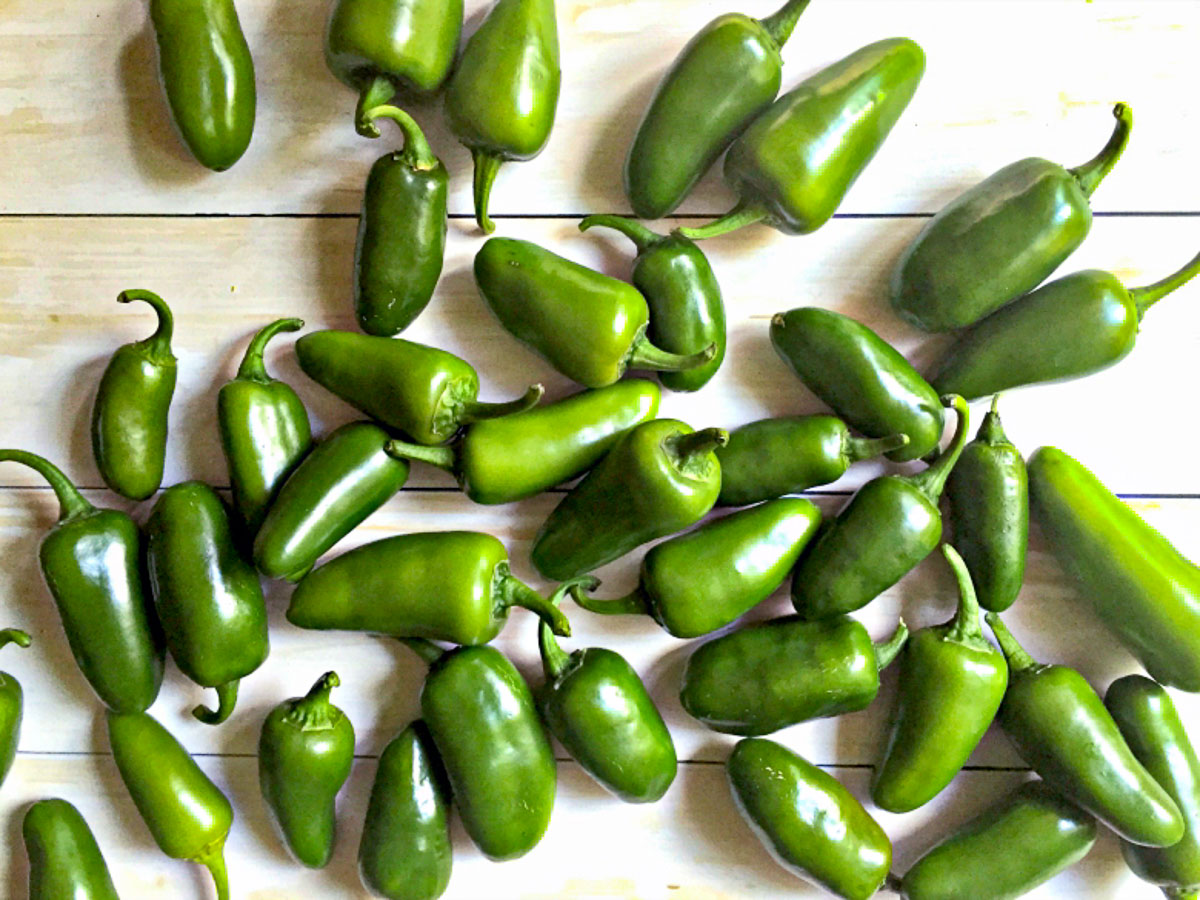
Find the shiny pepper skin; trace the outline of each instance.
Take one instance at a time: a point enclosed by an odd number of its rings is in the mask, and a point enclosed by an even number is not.
[[[83,817],[73,805],[64,800],[55,798],[37,801],[26,811],[22,824],[22,832],[29,865],[29,900],[119,900],[106,863],[93,834]]]
[[[0,670],[0,785],[2,785],[13,765],[18,746],[23,714],[23,690],[18,680],[10,674]],[[20,647],[28,647],[32,643],[29,635],[21,630],[9,628],[0,631],[0,648],[12,643]]]

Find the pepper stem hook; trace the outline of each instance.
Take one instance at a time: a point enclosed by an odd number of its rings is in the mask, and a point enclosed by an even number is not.
[[[539,651],[542,659],[544,672],[548,681],[554,681],[564,673],[569,665],[570,657],[559,645],[548,623],[544,619],[539,625]],[[550,598],[549,603],[556,608],[568,592],[578,604],[584,593],[595,590],[601,582],[593,576],[586,575],[561,583]]]
[[[1136,305],[1139,317],[1139,321],[1146,311],[1159,300],[1185,284],[1200,273],[1200,254],[1197,254],[1179,270],[1171,275],[1153,284],[1140,288],[1133,289],[1129,292]]]
[[[31,639],[28,633],[22,630],[14,628],[0,630],[0,647],[4,647],[11,643],[14,643],[23,648],[28,648],[31,644]]]
[[[158,295],[150,291],[141,289],[129,289],[121,292],[116,299],[120,303],[127,303],[137,301],[147,302],[155,311],[158,318],[158,328],[150,337],[138,343],[149,347],[156,352],[160,352],[170,355],[170,344],[173,334],[173,315],[167,303]]]
[[[847,440],[846,458],[851,463],[873,458],[903,447],[910,443],[910,437],[906,434],[901,433],[875,439],[851,437]]]
[[[980,619],[980,610],[975,589],[968,569],[960,554],[949,543],[943,543],[941,547],[943,555],[954,573],[958,587],[959,599],[956,613],[947,632],[947,638],[960,642],[970,639],[983,639],[983,634]]]
[[[771,15],[759,20],[763,28],[768,32],[779,47],[783,46],[789,39],[801,15],[812,0],[789,0],[783,7]]]
[[[207,868],[211,875],[217,892],[217,900],[230,900],[230,889],[226,863],[223,855],[224,837],[218,844],[193,860]]]
[[[218,701],[217,709],[213,710],[203,705],[196,706],[192,711],[193,716],[204,724],[213,725],[218,725],[226,721],[232,713],[237,701],[239,685],[239,680],[235,680],[216,686]]]
[[[542,384],[535,384],[530,386],[522,396],[511,401],[495,403],[472,401],[462,404],[459,420],[462,424],[468,424],[485,419],[490,419],[526,411],[537,405],[544,395],[545,390]]]
[[[304,320],[297,318],[283,318],[275,321],[261,329],[252,339],[237,372],[237,378],[265,384],[272,381],[265,368],[264,355],[267,344],[277,335],[282,332],[295,332],[304,327]]]
[[[404,111],[392,105],[379,105],[365,111],[366,120],[370,121],[378,134],[378,129],[374,124],[377,119],[387,119],[396,123],[402,132],[404,139],[404,147],[400,154],[413,170],[424,171],[436,168],[439,164],[439,160],[432,150],[424,134],[414,119]]]
[[[385,453],[394,458],[404,460],[417,460],[454,474],[457,468],[457,452],[453,447],[445,445],[433,446],[418,445],[397,440],[390,440],[384,447]]]
[[[19,463],[33,469],[47,481],[54,492],[60,505],[59,521],[95,511],[95,507],[87,500],[61,470],[44,458],[30,452],[14,449],[1,449],[0,454],[0,462],[11,461]]]
[[[650,608],[648,600],[639,583],[632,592],[622,597],[605,600],[601,600],[579,592],[572,592],[572,597],[578,606],[589,612],[604,615],[631,615],[635,614],[650,615]]]
[[[1084,164],[1069,171],[1077,180],[1085,196],[1090,196],[1120,158],[1128,142],[1133,123],[1131,109],[1126,103],[1118,103],[1114,106],[1113,115],[1118,120],[1113,132],[1105,146],[1096,157]]]
[[[620,216],[599,214],[585,217],[579,224],[579,231],[584,232],[595,226],[610,228],[619,232],[633,241],[639,254],[643,253],[666,238],[634,220]]]
[[[1039,665],[1018,642],[1003,622],[999,615],[994,612],[988,612],[985,617],[1008,663],[1009,669],[1014,672],[1038,668]]]
[[[500,158],[481,149],[472,150],[474,163],[474,201],[477,224],[486,235],[495,232],[495,226],[488,213],[491,190],[500,167],[504,161]]]
[[[707,454],[728,444],[729,436],[726,430],[718,428],[709,428],[699,431],[672,435],[664,440],[669,452],[676,457],[681,467],[685,467],[688,462],[694,459],[701,459]]]
[[[761,221],[767,217],[767,210],[761,207],[742,203],[736,206],[727,214],[703,226],[693,228],[683,227],[677,229],[680,234],[694,240],[700,240],[720,236],[757,222]]]
[[[508,562],[501,562],[495,570],[494,595],[498,614],[502,615],[514,605],[530,610],[548,624],[555,634],[562,636],[570,636],[571,628],[568,619],[556,605],[511,574]]]
[[[877,671],[881,671],[893,662],[905,645],[909,636],[909,630],[903,619],[899,619],[896,629],[886,641],[874,644],[874,649]]]
[[[627,368],[658,371],[685,371],[706,364],[714,358],[717,352],[717,345],[713,342],[697,353],[682,355],[669,352],[652,344],[643,332],[634,342],[626,362]]]
[[[908,478],[909,482],[923,492],[935,504],[940,497],[946,481],[958,460],[967,442],[969,430],[969,407],[964,398],[958,395],[945,395],[941,399],[944,406],[953,407],[958,417],[958,425],[950,446],[925,470]]]
[[[396,92],[396,87],[390,79],[382,75],[376,75],[362,90],[355,110],[355,124],[357,132],[362,136],[377,139],[380,135],[380,131],[369,116],[369,111],[391,100]]]

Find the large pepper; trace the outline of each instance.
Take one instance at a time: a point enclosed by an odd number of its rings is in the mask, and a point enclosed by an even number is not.
[[[0,785],[2,785],[13,765],[18,747],[23,711],[23,691],[19,681],[9,673],[0,671]],[[32,641],[27,633],[18,629],[9,628],[0,631],[0,648],[12,643],[22,647],[29,647]]]
[[[1071,380],[1114,366],[1133,350],[1143,316],[1152,305],[1200,273],[1200,253],[1177,272],[1149,286],[1128,290],[1113,274],[1099,270],[1084,270],[1055,280],[1022,297],[961,333],[943,357],[930,381],[940,390],[960,393],[969,400],[1023,385]]]
[[[1177,843],[1185,834],[1185,824],[1177,804],[1136,758],[1097,693],[1078,672],[1065,666],[1037,664],[1020,646],[995,612],[986,617],[1009,664],[1009,684],[997,718],[1019,754],[1048,784],[1097,817],[1126,841],[1159,848]]]
[[[118,302],[126,303],[139,300],[151,304],[158,317],[158,328],[149,338],[122,346],[113,355],[101,379],[93,408],[91,435],[94,457],[104,482],[117,493],[134,500],[145,500],[159,488],[163,476],[168,429],[168,413],[176,382],[176,359],[171,350],[173,319],[170,309],[158,294],[142,290],[126,290],[117,297]]]
[[[871,797],[880,808],[895,813],[912,811],[936,797],[961,770],[993,721],[1006,691],[1008,672],[1004,657],[984,637],[974,588],[964,561],[950,545],[942,544],[942,550],[955,575],[961,600],[955,617],[944,624],[916,631],[910,638],[901,659],[899,686],[890,737],[882,763],[876,768]]]
[[[644,543],[686,528],[704,516],[714,505],[720,486],[720,466],[712,450],[726,443],[728,433],[717,428],[696,432],[683,422],[672,419],[655,419],[627,431],[598,465],[581,480],[551,513],[537,534],[531,553],[534,565],[543,576],[561,581],[575,578],[616,559]]]
[[[791,593],[794,607],[804,619],[817,619],[857,611],[901,579],[939,545],[943,531],[938,504],[942,489],[968,438],[968,407],[960,396],[943,398],[948,405],[953,405],[959,417],[958,429],[948,449],[926,470],[911,476],[884,475],[865,484],[801,559],[793,573]]]
[[[865,900],[875,894],[887,876],[892,857],[892,846],[885,832],[848,790],[830,775],[777,742],[760,738],[747,738],[737,743],[725,767],[736,805],[753,831],[785,869],[845,900]]]
[[[32,468],[49,483],[60,505],[60,519],[42,541],[39,553],[42,574],[57,606],[70,649],[82,673],[104,704],[123,713],[145,710],[155,701],[162,681],[165,652],[148,593],[143,590],[141,563],[141,534],[133,519],[121,511],[93,507],[58,468],[37,455],[18,450],[0,450],[0,461],[14,461]]]
[[[763,735],[811,719],[832,717],[866,708],[875,698],[880,687],[879,672],[897,658],[909,634],[902,620],[889,640],[873,645],[863,625],[847,616],[809,623],[791,616],[745,627],[706,643],[692,653],[685,666],[680,697],[684,710],[716,732],[743,735]]]
[[[305,577],[293,592],[287,612],[288,621],[301,628],[363,631],[394,636],[428,638],[462,644],[486,644],[502,630],[512,606],[522,606],[550,622],[557,634],[571,633],[565,616],[538,593],[511,574],[506,549],[498,539],[480,532],[449,531],[399,535],[365,544],[321,566]]]
[[[466,45],[448,85],[444,109],[451,132],[472,152],[474,160],[474,200],[478,226],[488,234],[495,230],[488,213],[490,191],[501,164],[506,161],[525,161],[536,157],[548,143],[557,107],[561,78],[555,0],[498,0]]]
[[[892,38],[867,45],[805,80],[762,112],[727,151],[723,177],[741,200],[730,213],[704,226],[679,230],[694,239],[714,237],[762,220],[785,234],[807,234],[816,230],[833,216],[844,196],[879,149],[914,94],[925,70],[925,54],[919,45],[906,38]]]
[[[673,212],[731,142],[775,99],[782,81],[781,50],[810,0],[790,0],[775,13],[759,21],[741,13],[724,14],[711,21],[683,48],[659,84],[641,120],[624,163],[624,187],[633,210],[640,219],[658,219]]]
[[[399,430],[418,443],[432,445],[447,442],[464,424],[528,409],[539,401],[544,391],[540,385],[533,385],[522,398],[506,403],[479,403],[479,378],[474,368],[454,354],[406,340],[331,330],[309,333],[297,341],[295,347],[300,366],[308,376],[343,400],[392,429]]]
[[[650,312],[645,296],[632,286],[564,258],[531,242],[506,238],[490,238],[475,256],[474,273],[479,292],[505,328],[566,376],[587,387],[600,388],[617,382],[628,368],[679,372],[705,366],[718,352],[715,342],[687,356],[669,352],[652,343],[647,336]]]
[[[37,801],[25,813],[22,824],[22,832],[29,865],[29,887],[28,900],[119,900],[106,863],[89,826],[75,807],[65,800],[55,798]]]
[[[573,595],[580,606],[598,614],[648,614],[670,634],[680,638],[698,637],[724,627],[772,595],[783,583],[821,523],[821,512],[810,501],[799,498],[779,498],[707,523],[693,531],[659,543],[644,556],[638,586],[627,596],[613,600],[594,600],[578,592]]]
[[[928,222],[898,261],[889,284],[892,307],[911,324],[928,331],[945,331],[969,326],[1040,284],[1081,244],[1091,228],[1092,216],[1088,198],[1118,160],[1128,140],[1133,118],[1126,104],[1117,104],[1113,112],[1118,121],[1113,135],[1098,156],[1082,166],[1069,170],[1045,159],[1029,158],[1010,164],[957,197]]]

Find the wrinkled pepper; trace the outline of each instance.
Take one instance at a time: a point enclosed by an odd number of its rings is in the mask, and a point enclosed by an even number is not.
[[[28,900],[120,900],[106,863],[93,834],[84,818],[74,806],[65,800],[55,798],[37,801],[25,813],[22,824],[22,832],[29,865],[29,887]]]
[[[23,690],[19,681],[12,675],[6,672],[0,671],[0,785],[2,785],[13,765],[18,747],[23,714]],[[32,641],[26,632],[13,628],[0,630],[0,648],[14,642],[19,647],[28,648]]]

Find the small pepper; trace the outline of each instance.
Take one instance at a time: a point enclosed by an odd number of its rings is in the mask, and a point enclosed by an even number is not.
[[[176,382],[176,359],[172,352],[173,317],[167,304],[156,294],[143,290],[126,290],[117,297],[118,302],[127,303],[139,300],[152,305],[158,317],[158,327],[155,333],[145,340],[124,345],[114,353],[101,379],[93,408],[92,431],[93,454],[103,480],[114,491],[132,500],[145,500],[159,488],[163,476],[168,429],[168,413]]]
[[[29,864],[29,900],[119,900],[106,863],[89,826],[75,807],[65,800],[55,798],[37,801],[26,811],[22,825],[22,832]]]
[[[19,741],[23,710],[23,691],[19,681],[9,673],[0,671],[0,786],[4,782],[11,769],[15,759]],[[14,642],[19,647],[28,648],[32,641],[27,633],[18,629],[10,628],[0,631],[0,648]]]

